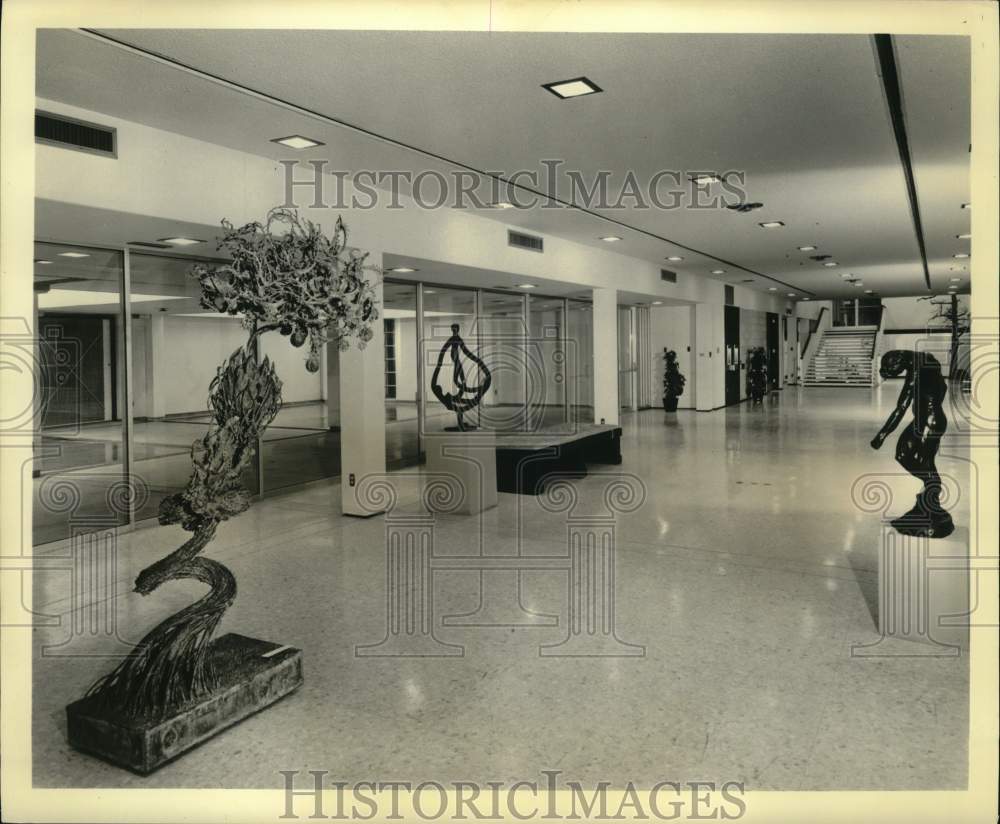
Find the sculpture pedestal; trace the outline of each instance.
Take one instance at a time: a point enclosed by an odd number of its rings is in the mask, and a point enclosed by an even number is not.
[[[430,433],[423,436],[427,474],[443,473],[455,476],[464,494],[462,503],[456,508],[446,510],[463,514],[475,514],[498,505],[497,486],[496,443],[494,434],[486,429],[467,432],[450,432]],[[427,500],[427,506],[434,512],[434,500]]]
[[[970,560],[967,528],[958,528],[946,539],[901,534],[888,523],[883,523],[880,537],[878,579],[878,621],[881,638],[873,644],[854,646],[852,653],[857,656],[916,655],[958,656],[968,645]],[[899,641],[920,643],[926,648],[920,648]]]
[[[66,706],[69,744],[77,749],[143,775],[147,775],[216,734],[272,704],[302,684],[302,656],[300,650],[231,633],[213,641],[208,654],[222,674],[221,682],[215,691],[158,719],[124,718],[112,708],[101,707],[93,698],[84,698]]]

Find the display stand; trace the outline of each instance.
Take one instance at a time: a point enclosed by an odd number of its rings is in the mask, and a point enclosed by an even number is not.
[[[462,503],[456,508],[450,508],[446,511],[464,514],[475,514],[498,505],[496,458],[496,442],[494,434],[487,430],[451,431],[428,433],[423,436],[428,474],[447,474],[456,478],[464,494]],[[435,512],[433,495],[427,502],[428,508]]]

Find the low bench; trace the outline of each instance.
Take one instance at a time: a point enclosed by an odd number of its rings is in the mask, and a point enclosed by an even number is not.
[[[621,427],[613,425],[588,424],[565,430],[545,430],[535,433],[516,432],[497,433],[496,448],[497,489],[501,492],[536,495],[544,491],[547,480],[555,476],[586,477],[588,464],[621,464]]]

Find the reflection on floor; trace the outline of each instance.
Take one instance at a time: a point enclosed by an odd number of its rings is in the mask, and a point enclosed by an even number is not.
[[[33,530],[34,544],[42,544],[67,538],[71,534],[73,521],[101,521],[106,524],[125,523],[125,514],[115,506],[119,498],[109,491],[123,476],[122,423],[104,422],[47,429],[35,447]],[[285,405],[265,432],[263,449],[264,489],[269,492],[340,475],[340,431],[330,422],[324,401]],[[183,488],[191,472],[190,445],[203,436],[210,419],[207,413],[153,420],[139,420],[134,423],[134,466],[143,494],[137,506],[138,519],[155,518],[160,499]],[[386,401],[386,461],[391,470],[421,463],[416,403]],[[426,417],[427,430],[434,431],[455,424],[455,415],[436,407]],[[535,426],[545,426],[564,417],[562,406],[539,410],[535,416]],[[506,429],[520,424],[519,417],[509,417],[492,423]],[[590,421],[593,409],[583,407],[573,413]],[[256,475],[246,478],[248,488],[257,490]]]
[[[660,780],[744,780],[749,789],[958,789],[967,783],[968,657],[852,658],[851,644],[878,640],[872,616],[880,519],[852,504],[851,485],[862,473],[896,473],[890,447],[874,453],[867,444],[895,402],[895,391],[790,390],[761,409],[743,405],[712,413],[648,411],[624,417],[623,470],[641,480],[646,499],[634,513],[617,518],[617,634],[626,642],[645,645],[645,657],[539,657],[539,645],[559,643],[565,633],[567,576],[563,569],[536,569],[522,574],[522,605],[560,618],[559,626],[448,626],[439,616],[473,612],[480,600],[478,572],[447,568],[434,573],[435,632],[440,640],[465,647],[461,658],[358,657],[355,646],[378,643],[386,635],[386,518],[352,519],[337,515],[338,485],[320,485],[263,501],[222,527],[208,552],[235,572],[241,591],[220,628],[303,648],[307,681],[299,692],[143,779],[68,749],[63,708],[111,665],[105,660],[76,656],[124,649],[99,636],[71,636],[68,574],[36,574],[36,610],[63,615],[63,626],[35,630],[37,644],[67,644],[34,660],[33,765],[36,787],[282,787],[279,770],[330,770],[331,780],[481,781],[541,780],[540,770],[559,769],[564,780],[648,786]],[[500,506],[479,516],[437,516],[433,552],[442,556],[487,554],[566,555],[567,520],[606,513],[608,478],[595,474],[573,483],[578,498],[571,514],[538,498],[500,494]],[[203,589],[180,582],[143,599],[127,592],[136,572],[180,544],[186,534],[174,527],[139,531],[119,541],[115,614],[124,640],[135,640],[156,621],[191,602]],[[956,523],[968,524],[969,477],[966,451],[950,432],[942,446],[939,468],[965,492],[953,513]],[[416,469],[398,473],[401,502],[415,509],[421,479]],[[896,509],[908,508],[917,482],[903,477]],[[504,592],[514,573],[487,573]]]

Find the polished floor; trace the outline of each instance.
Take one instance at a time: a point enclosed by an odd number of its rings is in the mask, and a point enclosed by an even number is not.
[[[326,482],[263,501],[221,529],[206,553],[231,567],[241,589],[221,628],[302,648],[306,682],[298,692],[143,779],[73,751],[67,746],[64,708],[112,664],[93,655],[120,653],[124,646],[72,624],[69,573],[36,574],[36,611],[62,616],[60,625],[35,630],[33,726],[34,783],[43,787],[281,787],[280,770],[326,769],[338,780],[534,780],[542,770],[561,770],[565,780],[647,785],[663,780],[745,781],[748,789],[959,789],[967,784],[968,656],[852,657],[852,644],[874,644],[879,517],[852,501],[853,482],[867,473],[897,473],[890,442],[877,453],[868,444],[895,403],[895,386],[880,390],[787,389],[756,409],[743,405],[711,413],[647,411],[623,417],[623,464],[572,482],[576,499],[500,495],[499,506],[478,516],[437,515],[432,525],[435,557],[496,555],[565,556],[568,533],[614,506],[629,508],[628,496],[607,492],[618,481],[638,490],[635,511],[615,517],[617,563],[615,632],[624,643],[645,647],[643,656],[602,657],[539,654],[567,636],[567,571],[557,567],[522,572],[519,607],[512,574],[444,567],[433,574],[435,636],[463,652],[451,657],[366,656],[355,651],[386,636],[386,518],[354,519],[338,516],[339,486]],[[119,540],[113,615],[126,642],[199,595],[200,586],[175,582],[145,599],[128,592],[136,572],[179,545],[186,534],[174,527],[139,530]],[[942,446],[939,468],[962,493],[953,510],[956,523],[968,525],[971,472],[955,425]],[[421,474],[415,469],[393,473],[400,511],[418,513]],[[895,475],[896,511],[909,507],[917,482]],[[479,620],[440,619],[474,612],[483,603]]]

